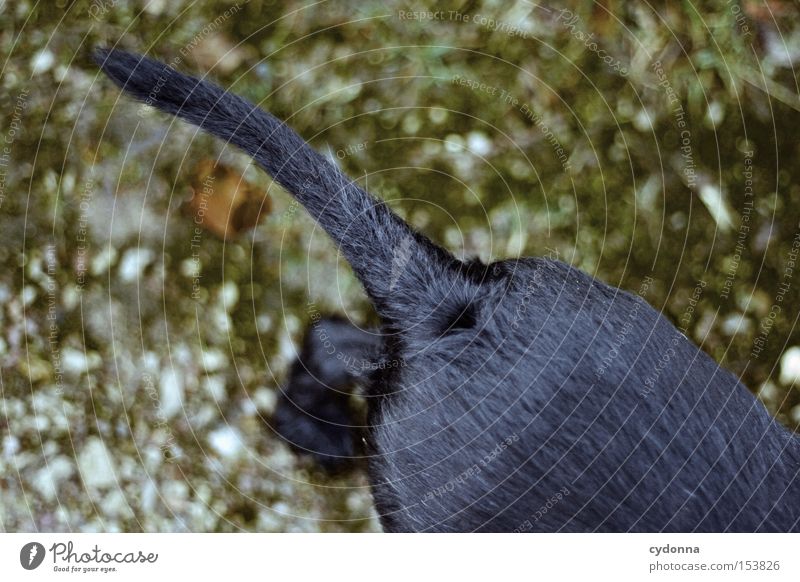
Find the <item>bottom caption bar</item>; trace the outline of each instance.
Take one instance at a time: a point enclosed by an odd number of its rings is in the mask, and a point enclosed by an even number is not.
[[[738,580],[800,580],[796,555],[799,537],[785,534],[537,534],[525,535],[459,534],[417,535],[343,534],[59,534],[0,534],[0,568],[4,580],[97,579],[120,581],[177,575],[199,575],[205,580],[226,576],[257,576],[268,581],[278,576],[315,576],[331,582],[360,579],[365,575],[382,580],[434,579],[485,580],[492,576],[504,579],[542,579],[583,576],[593,580],[721,580],[733,576]]]

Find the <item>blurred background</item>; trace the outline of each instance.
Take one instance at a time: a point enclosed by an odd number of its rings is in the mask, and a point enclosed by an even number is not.
[[[529,2],[328,2],[114,0],[0,3],[3,117],[0,143],[0,531],[373,531],[379,529],[362,467],[331,477],[295,456],[269,427],[277,396],[306,324],[317,314],[341,314],[364,326],[376,323],[364,294],[333,246],[302,211],[241,153],[122,96],[92,65],[88,52],[99,43],[142,52],[197,75],[207,75],[276,114],[427,235],[461,255],[490,260],[519,255],[553,256],[633,292],[652,279],[644,297],[714,358],[741,377],[781,423],[797,431],[800,424],[800,329],[800,263],[800,91],[794,66],[800,63],[800,13],[796,3],[771,0],[636,3],[613,0],[540,5]]]

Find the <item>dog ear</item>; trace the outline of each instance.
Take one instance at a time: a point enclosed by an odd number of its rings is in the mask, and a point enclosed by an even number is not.
[[[340,318],[327,317],[315,320],[307,329],[301,352],[291,367],[287,384],[282,389],[273,420],[274,429],[295,451],[309,455],[329,472],[346,468],[357,454],[361,433],[359,429],[364,423],[352,409],[350,395],[354,385],[367,378],[382,348],[382,337],[377,333],[359,329]]]

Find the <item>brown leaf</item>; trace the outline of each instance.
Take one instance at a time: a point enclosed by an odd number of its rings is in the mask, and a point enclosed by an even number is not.
[[[222,239],[227,240],[234,238],[244,231],[256,226],[271,209],[270,200],[265,191],[249,184],[239,172],[222,164],[215,164],[211,159],[204,159],[197,164],[192,184],[192,197],[185,206],[185,212],[193,218],[194,223]]]

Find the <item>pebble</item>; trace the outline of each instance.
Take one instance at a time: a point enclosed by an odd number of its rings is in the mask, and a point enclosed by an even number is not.
[[[104,245],[100,251],[92,258],[90,265],[90,271],[94,276],[98,276],[108,271],[108,269],[117,261],[117,251],[112,245]]]
[[[31,64],[32,72],[34,75],[46,72],[52,67],[55,61],[55,57],[51,51],[45,49],[37,52],[31,60]]]
[[[20,451],[20,441],[16,436],[12,435],[8,435],[3,439],[2,446],[2,452],[4,458],[9,460]]]
[[[132,248],[125,252],[121,260],[119,268],[119,275],[122,280],[130,283],[135,281],[140,278],[145,268],[154,260],[155,256],[153,252],[146,248]]]
[[[274,412],[277,402],[277,394],[275,390],[271,390],[260,386],[252,395],[252,401],[260,412],[266,415],[270,415]]]
[[[133,513],[123,492],[118,488],[108,493],[101,503],[100,507],[103,513],[104,517],[118,518],[119,517],[131,517]]]
[[[78,464],[81,476],[86,486],[92,488],[100,488],[110,486],[116,482],[115,469],[107,448],[103,441],[97,437],[90,437],[78,455]]]
[[[743,334],[748,332],[752,326],[750,321],[745,314],[739,314],[735,313],[728,316],[723,320],[721,328],[723,333],[731,337],[737,334]]]
[[[243,448],[241,437],[238,432],[232,426],[222,426],[209,434],[209,442],[212,448],[221,456],[228,459],[234,458],[239,455]]]
[[[224,283],[221,290],[221,298],[224,309],[229,312],[232,311],[238,302],[239,298],[239,291],[238,286],[233,282],[229,281]]]
[[[224,376],[220,375],[216,375],[212,376],[209,376],[204,379],[203,384],[206,391],[210,394],[214,401],[219,402],[225,400],[227,396],[226,387],[226,380]]]
[[[464,142],[463,138],[459,135],[455,134],[450,134],[445,138],[445,142],[444,144],[446,151],[453,153],[458,153],[463,152],[464,146]]]
[[[170,369],[164,372],[161,377],[160,384],[160,402],[161,412],[166,418],[170,418],[179,412],[182,408],[184,389],[183,382],[175,370]]]
[[[68,458],[64,456],[59,456],[49,460],[47,464],[35,473],[31,481],[33,485],[37,490],[46,500],[51,501],[55,499],[60,486],[65,480],[72,476],[75,468],[73,462]]]
[[[204,369],[207,373],[211,373],[219,371],[227,367],[228,361],[226,354],[219,350],[213,349],[209,350],[204,350],[202,357],[202,364]]]
[[[785,351],[780,360],[780,382],[786,385],[790,385],[800,381],[800,347],[794,346]]]
[[[468,134],[467,141],[468,148],[475,154],[482,156],[486,156],[491,153],[493,148],[491,140],[483,132],[473,131]]]
[[[78,376],[86,372],[99,368],[102,363],[102,358],[95,352],[89,351],[85,352],[77,349],[67,347],[63,349],[61,353],[62,359],[62,367],[65,372],[74,376]]]

